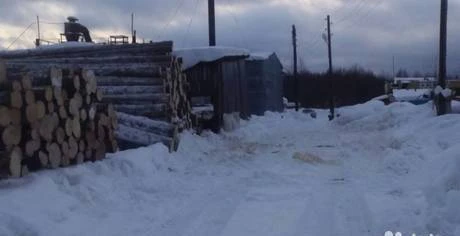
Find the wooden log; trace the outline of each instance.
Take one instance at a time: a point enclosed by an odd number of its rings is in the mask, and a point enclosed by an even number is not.
[[[35,103],[37,115],[37,119],[40,120],[46,115],[46,110],[47,110],[44,102],[42,101],[38,101]],[[50,112],[50,114],[54,113],[55,112]]]
[[[172,138],[151,133],[120,124],[118,129],[114,132],[119,145],[122,150],[141,147],[151,145],[157,143],[162,143],[170,147],[172,140],[173,142]]]
[[[12,123],[12,119],[11,110],[6,106],[1,106],[0,104],[0,127],[4,127]]]
[[[166,118],[166,105],[162,104],[155,104],[153,105],[114,105],[114,107],[117,112],[121,112],[133,115],[141,116],[145,116],[151,118],[156,118],[160,119],[162,118]]]
[[[163,86],[164,82],[162,77],[143,77],[111,76],[98,76],[97,78],[97,82],[98,86],[107,86],[111,87],[116,86]],[[104,95],[104,90],[103,93]]]
[[[40,86],[49,85],[49,70],[46,68],[53,67],[60,69],[66,69],[74,71],[80,68],[85,68],[91,70],[93,70],[96,76],[122,76],[145,77],[158,77],[162,75],[162,67],[152,64],[145,63],[141,64],[33,64],[14,62],[10,62],[8,65],[8,77],[17,77],[21,75],[26,71],[31,71],[34,75],[33,80],[34,86]],[[57,83],[54,85],[59,87]]]
[[[123,86],[99,86],[98,88],[102,93],[104,96],[107,95],[114,95],[135,94],[157,94],[164,93],[164,89],[163,85],[144,85],[146,86],[131,85],[125,86],[127,85]]]
[[[15,108],[11,109],[10,108],[11,123],[14,125],[20,125],[22,120],[22,114],[20,110],[18,109],[13,109]]]
[[[23,159],[23,154],[20,148],[16,146],[8,153],[9,165],[10,176],[14,178],[18,178],[21,177],[22,164],[21,163]]]
[[[26,118],[27,122],[31,124],[38,120],[37,107],[35,103],[33,104],[31,104],[27,105],[25,110]]]
[[[161,54],[165,55],[172,52],[172,41],[167,41],[161,42],[146,44],[113,45],[95,45],[83,47],[75,47],[57,48],[42,50],[35,50],[35,49],[11,52],[5,51],[0,53],[0,58],[8,59],[23,58],[44,58],[49,57],[53,58],[66,57],[98,57],[105,56],[134,55],[138,55],[143,53],[151,55],[156,55]]]
[[[167,122],[161,121],[152,120],[145,117],[135,116],[120,112],[117,112],[116,116],[119,124],[133,128],[145,131],[151,133],[163,136],[172,137],[175,131],[175,126]]]
[[[65,132],[66,136],[70,137],[71,136],[72,136],[73,127],[71,126],[73,126],[73,122],[71,118],[66,118],[64,122],[65,122],[64,127]]]
[[[62,119],[66,119],[68,118],[68,114],[66,109],[65,106],[59,106],[58,114],[61,120]]]
[[[40,123],[39,132],[41,137],[45,140],[49,142],[51,142],[53,139],[53,135],[56,129],[58,128],[59,124],[59,119],[56,113],[54,113],[45,116]]]
[[[48,154],[42,150],[40,152],[39,150],[38,156],[42,167],[44,168],[48,167],[49,161]]]
[[[24,152],[26,157],[30,157],[31,158],[33,157],[35,152],[36,152],[41,149],[40,148],[41,145],[40,140],[36,140],[30,139],[32,140],[27,141],[25,147],[25,152]]]
[[[84,122],[85,121],[89,118],[88,117],[86,109],[80,109],[80,120]]]
[[[167,66],[171,64],[172,59],[172,55],[161,55],[148,54],[144,55],[139,55],[119,56],[115,55],[111,56],[93,57],[71,57],[49,58],[29,58],[9,60],[9,62],[34,63],[51,64],[102,64],[139,63],[150,63],[158,65]]]
[[[52,102],[48,102],[46,107],[48,108],[46,109],[48,113],[54,113],[56,111],[55,108],[55,104]]]
[[[36,100],[35,99],[35,93],[31,90],[26,90],[24,93],[25,102],[27,105],[34,104]]]
[[[88,114],[88,119],[90,120],[94,120],[96,115],[96,108],[93,104],[89,109]]]
[[[30,85],[33,87],[43,87],[47,86],[60,87],[62,86],[62,81],[63,73],[66,74],[72,71],[71,70],[58,68],[54,67],[51,65],[49,66],[37,64],[15,64],[11,65],[8,65],[7,71],[7,75],[8,81],[17,81],[21,82],[25,76],[30,79],[30,82],[26,82],[26,89],[31,89]],[[21,84],[21,87],[25,84]]]
[[[75,138],[80,139],[81,135],[81,128],[80,119],[76,117],[71,120],[72,126],[72,134]]]
[[[68,156],[71,160],[75,158],[79,150],[79,145],[75,138],[71,137],[69,137],[68,142],[69,150],[68,148],[68,153],[65,153],[65,156]]]
[[[15,92],[15,91],[10,93],[10,100],[8,101],[0,101],[1,102],[4,104],[10,104],[12,108],[14,108],[21,109],[23,105],[23,100],[22,96],[20,92]]]
[[[112,95],[104,95],[103,100],[104,103],[121,104],[137,104],[141,103],[150,104],[162,104],[166,103],[169,99],[169,94],[165,94],[161,93],[159,94],[134,94]]]
[[[54,87],[53,90],[53,96],[55,101],[57,105],[62,106],[64,105],[64,98],[62,93],[62,89],[59,87]]]
[[[60,127],[58,127],[55,132],[56,141],[58,144],[62,144],[64,142],[66,135],[64,128]]]
[[[23,89],[26,90],[31,90],[33,88],[32,84],[32,80],[30,76],[30,75],[25,74],[27,75],[24,75],[21,80],[22,86]]]
[[[47,150],[49,154],[49,159],[50,167],[54,169],[59,167],[59,166],[61,163],[61,150],[58,144],[56,143],[50,143],[52,144],[48,145]]]
[[[22,137],[22,127],[18,125],[9,125],[4,128],[5,129],[0,129],[2,132],[2,139],[0,145],[4,145],[3,148],[6,147],[10,147],[15,146],[20,144]]]

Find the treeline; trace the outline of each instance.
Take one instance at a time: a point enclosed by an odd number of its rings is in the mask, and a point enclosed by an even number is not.
[[[343,106],[353,105],[366,102],[373,98],[385,94],[385,79],[376,75],[371,71],[365,70],[356,66],[351,68],[335,70],[331,77],[326,73],[321,73],[301,72],[298,76],[299,83],[296,87],[292,74],[285,77],[284,85],[284,95],[290,101],[295,102],[295,89],[298,88],[299,97],[299,101],[302,107],[321,108],[328,108],[332,96],[336,107]]]

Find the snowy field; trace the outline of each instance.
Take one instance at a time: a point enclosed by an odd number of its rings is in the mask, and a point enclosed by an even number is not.
[[[328,123],[326,111],[318,111],[317,120],[308,115],[290,111],[283,114],[270,113],[243,123],[239,130],[219,135],[208,133],[200,137],[189,133],[183,134],[179,152],[168,154],[166,147],[159,145],[118,153],[103,161],[65,169],[35,173],[23,179],[0,182],[0,235],[186,235],[233,236],[237,235],[266,236],[274,235],[369,236],[383,236],[386,231],[399,231],[406,235],[438,235],[447,236],[460,235],[460,118],[458,114],[435,117],[431,104],[417,106],[406,103],[394,103],[388,107],[375,100],[366,104],[340,109],[341,118]]]

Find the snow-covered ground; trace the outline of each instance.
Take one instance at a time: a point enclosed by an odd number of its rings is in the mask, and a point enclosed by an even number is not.
[[[406,103],[396,103],[386,106],[376,100],[365,104],[339,109],[341,117],[333,122],[327,122],[327,111],[317,111],[317,120],[309,115],[290,111],[282,114],[270,113],[243,123],[237,131],[219,135],[207,133],[201,137],[188,133],[184,133],[178,153],[169,154],[166,147],[159,145],[118,153],[103,161],[65,169],[35,173],[23,179],[0,182],[0,235],[226,235],[311,235],[332,236],[383,235],[387,231],[399,231],[406,235],[460,235],[460,115],[448,115],[435,118],[431,103],[418,106]]]

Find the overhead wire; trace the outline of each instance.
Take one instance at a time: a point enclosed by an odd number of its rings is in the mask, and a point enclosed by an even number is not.
[[[196,0],[195,4],[195,8],[193,13],[190,18],[189,22],[187,26],[187,29],[183,37],[182,44],[183,45],[185,45],[186,38],[187,38],[190,32],[191,27],[193,23],[193,20],[196,15],[198,8],[199,5],[200,7],[200,0]]]
[[[36,22],[31,23],[27,28],[26,26],[26,28],[11,44],[6,48],[9,49],[10,49],[13,44],[14,46],[14,43],[16,43],[18,39],[22,37],[32,26],[36,24]]]
[[[163,36],[163,34],[165,31],[168,26],[169,28],[169,26],[176,17],[178,14],[180,10],[184,4],[184,0],[177,0],[177,5],[175,10],[173,14],[166,23],[161,30],[160,34],[157,36],[159,37]]]

